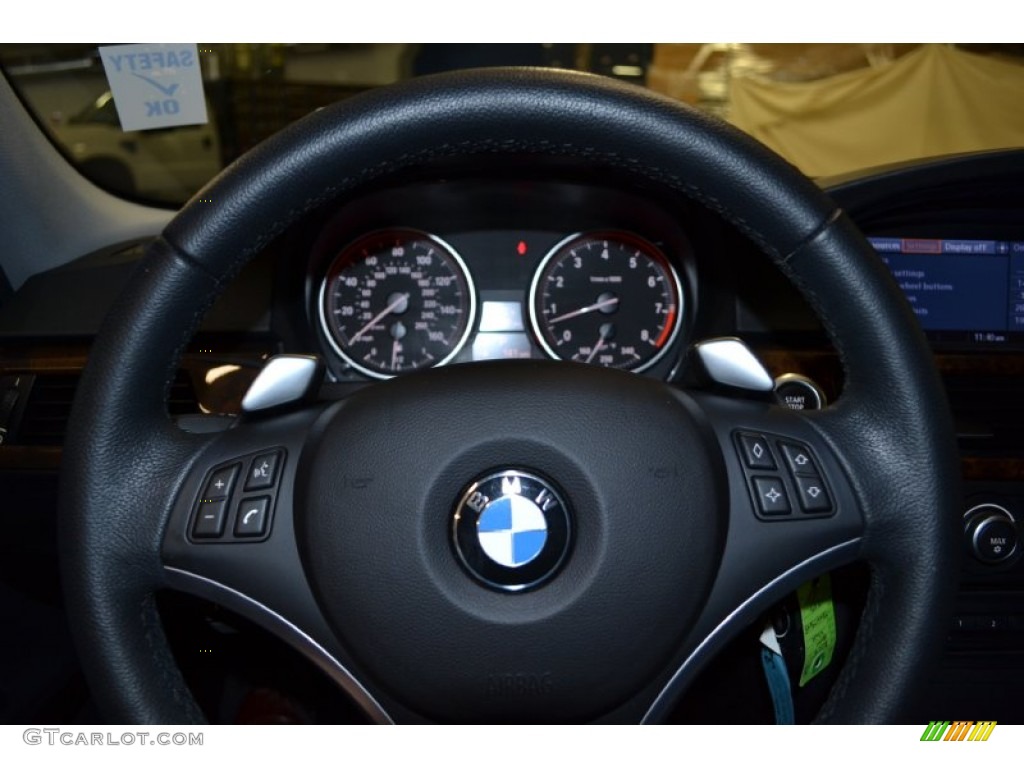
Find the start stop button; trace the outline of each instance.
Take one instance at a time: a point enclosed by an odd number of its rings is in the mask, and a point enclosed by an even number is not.
[[[789,373],[779,376],[775,381],[774,390],[777,401],[782,405],[793,410],[818,410],[824,408],[827,403],[824,393],[813,380],[798,374]]]

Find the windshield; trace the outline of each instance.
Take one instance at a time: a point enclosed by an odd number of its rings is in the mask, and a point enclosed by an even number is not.
[[[797,44],[691,43],[683,44],[191,44],[184,46],[102,46],[95,44],[0,44],[0,66],[43,128],[75,166],[101,186],[126,197],[175,206],[184,202],[226,165],[270,135],[317,108],[371,88],[445,70],[490,66],[534,66],[579,69],[635,83],[722,117],[774,149],[811,177],[824,177],[923,157],[1024,145],[1024,45]],[[194,68],[194,86],[164,78]],[[128,104],[135,98],[142,113],[129,117]]]

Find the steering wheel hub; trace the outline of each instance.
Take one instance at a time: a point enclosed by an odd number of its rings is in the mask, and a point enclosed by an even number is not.
[[[410,708],[435,720],[584,720],[606,712],[662,671],[704,601],[715,574],[724,534],[721,458],[684,402],[662,385],[624,372],[542,362],[510,362],[435,370],[368,388],[329,413],[311,452],[305,494],[296,515],[304,561],[323,611],[342,640],[375,681]],[[345,483],[344,477],[373,477],[362,489]],[[507,685],[506,680],[541,680],[544,684]]]

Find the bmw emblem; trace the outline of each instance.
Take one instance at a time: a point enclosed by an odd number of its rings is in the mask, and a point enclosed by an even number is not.
[[[530,472],[510,469],[492,473],[471,484],[461,496],[456,506],[453,522],[453,542],[458,557],[469,573],[485,585],[503,591],[520,591],[539,586],[552,577],[564,562],[569,549],[571,527],[569,509],[552,483]]]

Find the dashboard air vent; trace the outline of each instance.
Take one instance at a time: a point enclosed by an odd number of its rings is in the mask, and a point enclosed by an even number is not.
[[[79,373],[36,373],[28,398],[27,403],[13,442],[21,445],[58,446],[63,444],[73,400],[79,379]],[[172,385],[168,406],[171,415],[198,413],[199,409],[194,389],[186,373],[180,370]]]

